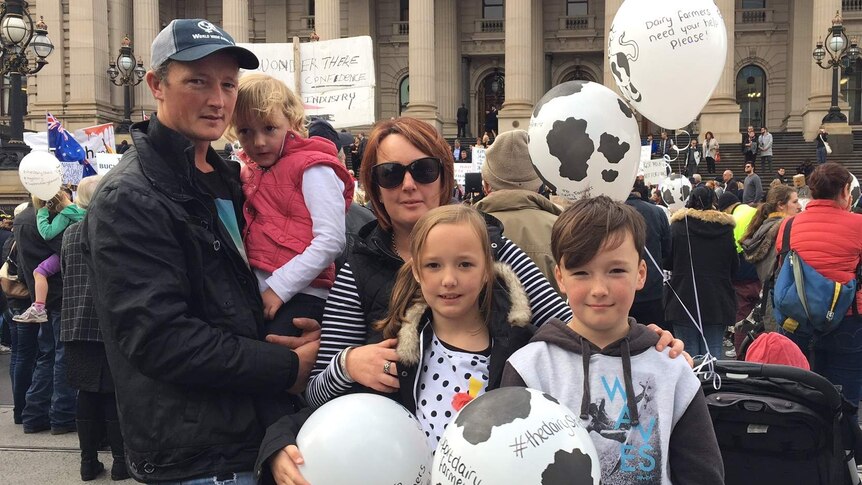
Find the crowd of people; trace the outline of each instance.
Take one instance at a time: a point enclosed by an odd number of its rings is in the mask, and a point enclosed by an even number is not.
[[[106,440],[112,452],[111,478],[174,484],[235,483],[307,484],[299,469],[304,460],[295,435],[313,409],[350,392],[376,392],[388,395],[415,415],[433,450],[455,413],[478,395],[501,386],[526,386],[544,391],[579,413],[582,425],[596,431],[612,425],[596,411],[614,396],[606,381],[615,378],[625,391],[623,436],[643,432],[638,423],[660,422],[663,429],[648,457],[651,481],[708,484],[724,483],[721,455],[700,384],[685,353],[722,357],[725,334],[760,304],[774,270],[784,219],[796,217],[789,244],[826,277],[849,282],[862,260],[862,217],[851,212],[850,173],[838,164],[826,163],[782,183],[764,190],[750,160],[743,183],[727,169],[720,180],[701,181],[696,169],[702,157],[713,171],[720,146],[708,132],[701,149],[693,139],[684,160],[696,182],[684,208],[671,214],[640,177],[624,204],[602,196],[555,205],[530,161],[527,131],[490,129],[482,176],[483,198],[471,205],[456,199],[455,164],[469,149],[449,145],[433,126],[408,116],[379,122],[351,142],[322,119],[307,123],[302,101],[277,79],[239,71],[258,68],[258,59],[219,29],[219,35],[197,36],[199,19],[178,19],[157,34],[146,79],[158,112],[131,127],[131,143],[120,164],[102,179],[85,177],[73,197],[63,189],[50,201],[35,199],[18,210],[2,256],[16,267],[32,296],[6,299],[11,333],[14,418],[26,432],[78,433],[81,451],[80,478],[87,482],[105,472],[96,452]],[[862,385],[862,343],[855,330],[862,321],[855,308],[828,339],[793,334],[771,321],[764,330],[785,333],[812,362],[811,368],[842,387],[845,398],[858,407]],[[632,454],[602,450],[602,480],[630,484],[644,477]],[[239,141],[238,162],[224,160],[210,145],[227,131]],[[663,132],[653,151],[669,155],[674,143]],[[812,200],[800,215],[803,188]],[[349,151],[355,180],[344,163]],[[761,162],[771,171],[771,153]]]

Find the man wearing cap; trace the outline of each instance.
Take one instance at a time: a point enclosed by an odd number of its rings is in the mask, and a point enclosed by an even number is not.
[[[236,46],[232,38],[220,28],[203,19],[176,19],[158,34],[152,45],[152,67],[145,79],[157,103],[157,114],[131,127],[133,146],[103,181],[91,204],[84,228],[83,254],[90,269],[100,326],[116,387],[117,401],[129,470],[138,482],[220,483],[249,484],[256,482],[251,472],[264,431],[258,410],[266,399],[288,390],[297,392],[303,387],[318,349],[314,331],[293,340],[297,351],[264,341],[262,305],[256,279],[249,268],[241,237],[243,222],[239,167],[222,160],[209,144],[222,136],[235,108],[239,68],[256,69],[259,61],[250,51]]]
[[[538,192],[543,185],[535,170],[528,151],[529,136],[525,130],[512,130],[498,135],[494,143],[487,149],[485,162],[482,167],[483,189],[486,196],[474,206],[479,210],[498,218],[503,224],[504,235],[521,248],[536,264],[559,293],[553,270],[556,264],[551,253],[551,228],[562,210]]]

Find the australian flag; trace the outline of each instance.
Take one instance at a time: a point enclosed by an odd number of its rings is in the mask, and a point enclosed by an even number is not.
[[[64,129],[60,121],[50,113],[46,113],[46,118],[48,130],[48,136],[49,148],[54,151],[56,158],[62,162],[77,162],[83,165],[83,169],[82,178],[87,176],[96,175],[96,171],[90,164],[86,157],[86,152],[77,140]]]

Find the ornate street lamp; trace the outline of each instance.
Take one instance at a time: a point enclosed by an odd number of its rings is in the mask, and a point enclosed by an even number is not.
[[[10,81],[9,101],[10,127],[9,141],[2,148],[0,155],[0,168],[17,168],[18,160],[30,150],[23,142],[24,118],[24,102],[22,88],[22,76],[34,75],[47,64],[46,58],[52,53],[54,47],[48,36],[47,26],[42,18],[35,24],[28,10],[28,2],[21,0],[8,0],[0,4],[0,75],[8,76]]]
[[[839,79],[839,72],[842,67],[846,68],[854,63],[860,56],[860,50],[856,38],[848,39],[839,11],[832,22],[832,26],[829,30],[826,42],[819,39],[812,54],[817,65],[824,69],[833,69],[831,104],[829,111],[823,119],[823,123],[847,123],[847,118],[840,110],[838,103]]]
[[[132,87],[138,85],[144,78],[146,71],[140,58],[136,62],[132,51],[131,42],[128,36],[124,36],[120,50],[120,53],[116,60],[110,60],[107,72],[111,82],[115,85],[124,87],[124,117],[117,130],[118,133],[127,133],[132,122],[130,118],[131,114],[131,91]]]

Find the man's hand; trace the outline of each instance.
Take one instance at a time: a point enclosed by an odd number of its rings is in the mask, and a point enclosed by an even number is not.
[[[284,303],[278,295],[270,288],[262,293],[264,316],[265,320],[271,320],[275,317],[276,313],[283,304]]]
[[[277,485],[310,485],[302,476],[297,466],[304,464],[304,460],[296,445],[289,445],[273,456],[270,462],[270,466],[273,477]]]
[[[320,343],[319,339],[305,344],[294,350],[299,360],[299,368],[295,383],[288,391],[293,394],[298,394],[302,393],[307,385],[310,375],[316,361]]]
[[[298,337],[281,336],[274,334],[270,334],[266,336],[266,341],[288,347],[294,351],[303,345],[313,341],[319,341],[321,334],[320,325],[316,320],[308,318],[294,318],[293,323],[296,328],[302,330],[302,335]]]

